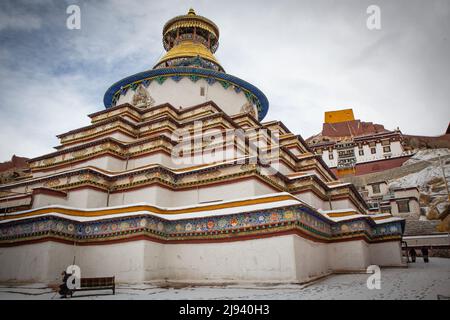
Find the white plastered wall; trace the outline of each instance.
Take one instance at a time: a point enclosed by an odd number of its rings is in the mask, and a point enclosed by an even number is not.
[[[305,282],[334,271],[359,271],[364,269],[370,264],[377,264],[381,266],[392,266],[401,264],[400,242],[393,242],[369,245],[360,240],[328,244],[314,242],[295,235],[273,237],[233,242],[190,244],[162,244],[144,240],[113,244],[80,246],[50,242],[31,244],[13,247],[0,248],[0,281],[25,281],[54,283],[60,281],[62,271],[75,260],[75,264],[80,267],[82,277],[96,277],[115,276],[117,282],[138,282],[149,281],[154,282],[165,281],[194,283],[255,282],[290,283]]]
[[[328,250],[330,265],[331,268],[338,271],[343,270],[361,270],[366,269],[370,262],[370,258],[369,245],[363,240],[357,240],[353,241],[347,241],[343,242],[333,243],[328,246]]]
[[[370,263],[374,265],[385,266],[402,266],[402,257],[401,246],[400,242],[384,242],[382,243],[376,243],[370,244]]]
[[[242,91],[238,94],[231,86],[225,90],[219,82],[209,85],[203,78],[193,83],[189,78],[184,78],[177,82],[171,79],[167,79],[163,84],[158,84],[157,81],[152,81],[147,90],[150,95],[155,101],[155,105],[159,105],[165,103],[169,103],[178,109],[180,107],[182,109],[200,104],[212,100],[225,112],[229,115],[239,114],[243,105],[247,103],[247,99]],[[131,103],[134,94],[134,90],[129,90],[125,95],[120,96],[117,105],[125,103]],[[200,93],[202,86],[205,91],[204,97]]]
[[[107,193],[105,192],[95,190],[91,189],[79,189],[68,192],[67,197],[67,201],[65,205],[73,207],[82,208],[94,208],[105,207],[107,203]]]
[[[169,207],[193,205],[207,202],[238,199],[273,193],[274,189],[254,179],[250,179],[228,184],[219,184],[184,190],[173,191],[169,189],[154,185],[132,191],[121,193],[115,193],[110,195],[109,206],[114,206],[145,202],[151,203],[158,206]]]
[[[333,270],[331,270],[329,261],[328,244],[311,241],[300,237],[293,237],[294,245],[296,268],[297,278],[298,282],[305,282],[328,274]]]
[[[353,202],[348,199],[342,199],[338,200],[333,200],[331,204],[332,208],[330,209],[334,210],[351,209],[355,210],[359,210],[354,204]]]
[[[67,201],[66,197],[62,197],[54,196],[43,194],[34,194],[33,197],[32,208],[38,208],[46,206],[55,205],[66,205]]]
[[[193,244],[166,245],[164,258],[167,278],[173,281],[190,282],[244,282],[248,281],[257,282],[296,282],[296,274],[292,236],[284,236],[255,240],[209,244]]]
[[[294,195],[298,198],[307,204],[314,208],[319,209],[326,210],[330,210],[330,205],[328,201],[324,201],[312,192],[310,191],[308,192],[304,192],[296,194]]]
[[[125,170],[126,160],[122,160],[108,155],[104,155],[97,158],[89,159],[85,161],[81,161],[65,167],[49,171],[41,172],[34,172],[33,175],[34,178],[46,176],[61,172],[68,171],[74,169],[90,166],[100,169],[113,172],[121,172]]]
[[[68,265],[72,264],[73,258],[73,253],[70,249],[70,246],[53,242],[43,242],[45,243],[30,244],[13,247],[4,248],[0,248],[0,281],[9,281],[38,282],[42,281],[49,282],[53,282],[61,278],[60,274]]]
[[[115,139],[122,142],[130,142],[135,141],[135,138],[129,136],[120,132],[115,132],[107,135],[107,137]],[[76,141],[78,142],[68,145],[62,145],[60,149],[58,150],[63,150],[77,146],[82,145],[86,143],[86,141]],[[106,138],[104,137],[106,136],[102,135],[90,140],[89,141],[89,142],[93,142],[99,140]]]

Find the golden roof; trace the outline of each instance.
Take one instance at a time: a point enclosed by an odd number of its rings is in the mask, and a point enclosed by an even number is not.
[[[172,30],[177,28],[184,27],[197,27],[202,28],[213,34],[217,38],[219,38],[219,28],[215,23],[208,19],[204,17],[196,15],[195,11],[191,8],[187,14],[175,17],[171,19],[164,25],[163,30],[163,35],[165,35]]]
[[[337,123],[351,121],[355,120],[354,114],[352,109],[343,109],[345,110],[341,110],[331,111],[325,112],[325,118],[324,123]]]
[[[216,63],[214,64],[220,65],[220,64],[215,57],[207,47],[200,43],[189,40],[184,40],[177,45],[170,49],[166,54],[158,63],[158,64],[165,61],[177,58],[188,57],[194,57],[199,56],[210,61]]]

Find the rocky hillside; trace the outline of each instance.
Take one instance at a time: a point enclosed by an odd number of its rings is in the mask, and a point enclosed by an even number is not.
[[[420,194],[420,202],[422,214],[429,220],[444,219],[449,210],[449,201],[443,171],[444,170],[447,182],[450,185],[450,149],[446,148],[440,148],[438,149],[418,149],[414,155],[400,167],[365,175],[349,177],[345,177],[340,180],[347,182],[351,182],[357,186],[361,186],[382,181],[386,181],[391,188],[397,188],[418,187]]]
[[[0,184],[7,183],[26,176],[29,169],[28,160],[30,159],[24,157],[20,157],[13,155],[10,161],[5,161],[7,162],[0,163]]]
[[[417,186],[421,192],[420,203],[422,208],[428,219],[432,220],[439,219],[445,212],[449,210],[449,203],[448,192],[446,184],[450,185],[450,149],[446,148],[439,149],[428,149],[420,150],[402,166],[406,167],[417,164],[427,164],[424,168],[401,177],[393,178],[387,181],[390,187],[410,187]],[[444,180],[444,173],[446,178]]]

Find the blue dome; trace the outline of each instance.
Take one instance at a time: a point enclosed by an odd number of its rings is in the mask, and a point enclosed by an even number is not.
[[[149,80],[174,77],[187,77],[194,76],[208,80],[218,81],[231,85],[235,88],[236,92],[243,91],[249,101],[255,104],[258,110],[258,120],[262,120],[266,116],[269,106],[268,100],[262,91],[251,84],[241,79],[219,71],[195,67],[170,67],[145,71],[128,77],[121,80],[112,85],[106,92],[104,96],[104,104],[106,108],[112,107],[123,92],[127,92],[128,88],[133,88],[139,84]]]

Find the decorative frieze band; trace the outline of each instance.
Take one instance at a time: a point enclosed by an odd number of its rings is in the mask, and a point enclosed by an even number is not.
[[[311,209],[302,205],[284,207],[233,214],[170,220],[146,213],[125,217],[104,219],[93,221],[82,221],[50,215],[42,216],[0,224],[0,245],[20,244],[20,242],[44,237],[55,237],[74,242],[95,242],[134,237],[139,234],[152,236],[165,241],[213,240],[236,237],[252,234],[258,234],[283,232],[287,230],[298,230],[314,240],[322,242],[330,242],[355,238],[363,236],[367,241],[382,241],[386,239],[401,239],[402,230],[401,221],[396,221],[380,224],[370,222],[369,218],[361,218],[337,223],[325,218]]]

